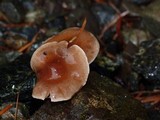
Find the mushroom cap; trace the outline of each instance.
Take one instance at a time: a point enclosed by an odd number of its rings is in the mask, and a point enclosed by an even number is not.
[[[89,66],[87,58],[84,52],[79,46],[75,45],[71,46],[68,49],[68,42],[66,41],[63,41],[59,42],[52,42],[44,44],[37,49],[33,54],[32,58],[31,59],[31,67],[36,74],[37,78],[37,82],[33,90],[32,96],[35,98],[44,100],[45,98],[49,96],[50,97],[52,102],[62,101],[70,99],[81,87],[85,85],[88,77],[89,71]]]
[[[74,40],[72,44],[75,44],[81,47],[84,51],[85,52],[88,59],[89,64],[95,59],[98,54],[100,46],[98,41],[95,36],[91,33],[85,30],[84,30],[80,32],[80,28],[76,27],[73,27],[66,29],[61,32],[58,34],[49,38],[50,39],[47,39],[45,43],[56,41],[64,41],[64,40],[69,42],[72,38],[77,37],[76,40]]]

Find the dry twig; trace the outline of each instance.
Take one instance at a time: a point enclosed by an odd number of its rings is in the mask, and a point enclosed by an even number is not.
[[[105,32],[110,28],[116,24],[118,20],[122,17],[124,17],[129,14],[129,11],[126,11],[122,13],[121,14],[116,16],[111,22],[106,24],[102,30],[99,36],[99,40],[101,40]]]
[[[36,43],[37,38],[39,34],[39,33],[40,32],[36,33],[32,40],[30,40],[32,41],[28,43],[21,47],[18,51],[19,52],[24,52],[24,51],[32,46],[35,41]]]
[[[21,93],[17,92],[17,96],[16,103],[16,109],[15,116],[15,120],[17,120],[18,109],[19,99],[19,94]]]

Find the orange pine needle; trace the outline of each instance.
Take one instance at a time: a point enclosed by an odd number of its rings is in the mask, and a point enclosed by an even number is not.
[[[160,103],[160,94],[159,96],[160,91],[158,90],[154,90],[156,91],[140,91],[132,93],[135,99],[136,99],[142,102],[143,103],[151,103],[153,105],[159,103]]]
[[[159,102],[160,102],[160,95],[156,95],[154,96],[150,96],[146,97],[141,100],[142,103],[147,103],[151,102],[151,103],[155,104]]]
[[[82,26],[78,32],[77,35],[72,38],[69,42],[70,43],[73,43],[77,38],[84,30],[86,26],[87,21],[86,18],[85,18],[82,24]],[[68,45],[70,46],[71,44]]]
[[[32,45],[36,40],[37,37],[39,33],[40,32],[36,33],[37,34],[33,37],[32,41],[26,44],[19,49],[18,52],[22,52],[26,50],[27,49],[32,46]]]
[[[0,115],[1,115],[8,111],[13,105],[14,104],[10,104],[8,105],[0,111]]]
[[[82,27],[81,27],[77,36],[82,32],[83,32],[86,26],[87,21],[86,18],[85,18],[83,22]]]
[[[1,26],[8,28],[13,28],[17,27],[21,28],[27,26],[32,26],[34,24],[32,23],[21,23],[17,24],[6,24]]]

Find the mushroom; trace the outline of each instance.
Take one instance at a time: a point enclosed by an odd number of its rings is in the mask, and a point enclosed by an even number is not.
[[[46,43],[55,41],[59,42],[60,41],[64,41],[64,40],[69,42],[70,46],[71,45],[75,44],[81,47],[84,51],[85,52],[88,59],[89,64],[95,59],[98,54],[100,46],[99,45],[98,41],[95,36],[91,33],[85,30],[84,29],[84,28],[86,24],[86,19],[83,23],[83,24],[81,28],[77,27],[72,27],[64,30],[58,34],[54,36],[51,37],[44,42]]]
[[[78,92],[81,87],[85,85],[88,77],[89,71],[89,67],[88,60],[83,50],[77,45],[68,46],[70,45],[67,41],[63,41],[57,42],[53,41],[55,42],[49,42],[42,45],[33,53],[31,60],[31,67],[36,74],[37,78],[37,82],[33,90],[32,96],[35,98],[44,100],[45,98],[50,97],[52,102],[54,102],[68,100],[77,92]]]

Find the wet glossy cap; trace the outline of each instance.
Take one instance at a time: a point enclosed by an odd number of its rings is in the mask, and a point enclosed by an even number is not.
[[[32,96],[35,98],[44,100],[45,98],[50,97],[52,102],[62,101],[70,99],[81,87],[85,85],[88,77],[89,71],[89,66],[87,58],[84,52],[79,46],[75,45],[68,47],[68,42],[66,41],[62,41],[60,42],[51,42],[44,44],[37,49],[34,53],[31,59],[31,67],[36,74],[37,78],[37,82],[33,90]]]

